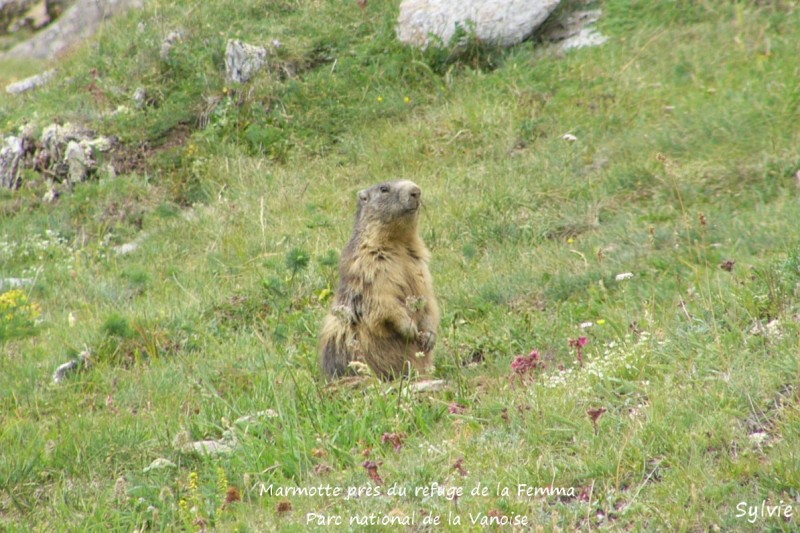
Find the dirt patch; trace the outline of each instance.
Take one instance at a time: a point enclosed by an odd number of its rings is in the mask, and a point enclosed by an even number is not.
[[[161,167],[163,163],[158,156],[175,150],[185,145],[194,130],[188,124],[182,123],[172,128],[157,142],[144,142],[138,145],[118,145],[111,153],[111,163],[117,174],[129,174],[153,171],[157,167]]]

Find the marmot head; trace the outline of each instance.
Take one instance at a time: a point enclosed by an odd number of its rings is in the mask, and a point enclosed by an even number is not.
[[[356,216],[357,224],[363,225],[378,221],[397,230],[410,229],[415,230],[421,204],[421,188],[412,182],[407,180],[402,180],[382,183],[358,192],[358,207]]]

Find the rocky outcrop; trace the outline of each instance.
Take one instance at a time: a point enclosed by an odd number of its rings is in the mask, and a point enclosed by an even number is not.
[[[73,0],[0,0],[0,35],[10,34],[25,29],[38,30],[55,20]]]
[[[559,5],[560,0],[404,0],[401,5],[396,31],[399,40],[407,44],[424,48],[438,40],[448,45],[459,27],[474,35],[481,41],[491,45],[504,46],[511,46],[524,40],[538,28]]]
[[[40,0],[0,0],[0,35],[12,33],[25,25],[25,21],[31,11],[36,5],[45,3]]]
[[[68,185],[83,182],[97,171],[97,155],[101,152],[108,152],[112,148],[115,141],[107,137],[99,136],[93,132],[70,124],[60,125],[54,124],[44,129],[42,134],[39,154],[49,161],[51,169],[50,174],[58,181],[65,181]]]
[[[0,58],[8,57],[16,59],[47,59],[92,35],[96,32],[102,22],[130,7],[140,7],[144,4],[144,0],[76,0],[74,4],[67,8],[57,21],[51,24],[28,40],[17,45],[4,54]]]
[[[40,139],[36,139],[33,134],[34,128],[29,125],[21,129],[20,135],[11,135],[0,141],[0,184],[3,188],[16,189],[21,186],[23,169],[29,169],[47,177],[51,181],[65,183],[69,186],[86,180],[98,171],[98,154],[110,151],[116,143],[116,139],[97,135],[91,131],[68,123],[63,125],[53,124],[43,129]]]

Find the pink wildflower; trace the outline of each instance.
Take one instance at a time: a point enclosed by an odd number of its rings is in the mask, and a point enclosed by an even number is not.
[[[588,339],[584,336],[577,339],[569,339],[569,346],[576,348],[577,354],[577,359],[580,367],[584,366],[583,365],[583,355],[582,348],[588,343]]]
[[[511,364],[512,371],[519,375],[524,375],[537,369],[543,367],[543,363],[540,360],[539,353],[534,350],[527,356],[518,355]]]

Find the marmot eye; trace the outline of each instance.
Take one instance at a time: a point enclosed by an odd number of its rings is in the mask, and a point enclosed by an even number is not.
[[[388,193],[389,191],[389,187],[386,185],[382,185],[379,190],[380,190],[381,193]]]

